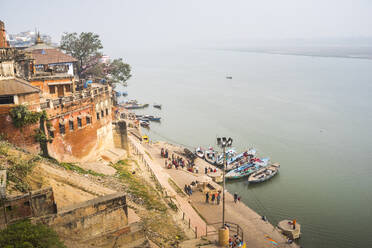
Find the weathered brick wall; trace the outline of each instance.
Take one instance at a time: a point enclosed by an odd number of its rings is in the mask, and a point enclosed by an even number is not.
[[[33,190],[30,194],[26,194],[14,197],[9,197],[4,200],[4,204],[0,208],[0,229],[4,228],[7,224],[23,219],[33,217],[37,217],[51,214],[55,214],[57,211],[57,207],[54,200],[54,196],[53,191],[51,187],[40,190],[34,191]]]

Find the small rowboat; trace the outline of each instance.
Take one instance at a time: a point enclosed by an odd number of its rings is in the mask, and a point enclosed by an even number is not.
[[[236,179],[244,177],[249,175],[257,171],[268,164],[269,158],[263,158],[256,162],[253,162],[245,164],[244,165],[232,170],[225,175],[226,178],[231,179]]]
[[[148,121],[144,120],[140,120],[140,124],[142,127],[149,128],[150,124]]]
[[[156,108],[161,109],[162,107],[162,105],[160,104],[154,104],[153,107]]]
[[[214,163],[215,165],[216,159],[216,152],[212,149],[214,148],[210,148],[210,149],[205,151],[204,154],[204,159],[209,163],[213,165]]]
[[[279,163],[275,163],[263,168],[254,173],[249,176],[248,181],[250,183],[258,183],[266,181],[270,179],[274,176],[279,172],[280,165]]]
[[[204,157],[204,150],[200,147],[198,147],[195,151],[195,153],[198,157],[203,159]]]

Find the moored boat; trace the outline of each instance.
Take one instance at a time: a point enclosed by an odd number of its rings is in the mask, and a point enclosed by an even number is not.
[[[153,104],[153,107],[156,108],[161,109],[162,107],[162,105],[160,104]]]
[[[142,127],[149,128],[150,123],[148,121],[144,120],[140,120],[140,124]]]
[[[226,159],[229,159],[235,156],[236,154],[236,150],[233,148],[226,151]],[[221,154],[218,154],[216,160],[216,164],[219,166],[223,166],[223,153],[219,153]]]
[[[204,152],[204,157],[207,162],[211,164],[215,164],[216,160],[216,152],[212,149],[214,148],[210,148]]]
[[[228,172],[225,176],[226,178],[231,179],[236,179],[248,176],[253,173],[257,171],[263,167],[267,166],[268,162],[269,162],[269,158],[262,158],[264,159],[259,159],[256,161],[245,164],[239,167]]]
[[[275,163],[261,169],[256,172],[251,174],[248,179],[248,182],[251,183],[258,183],[266,181],[270,179],[274,176],[279,172],[280,165],[279,163]]]
[[[204,157],[204,151],[201,147],[197,147],[199,148],[196,148],[195,153],[198,157],[203,159]]]

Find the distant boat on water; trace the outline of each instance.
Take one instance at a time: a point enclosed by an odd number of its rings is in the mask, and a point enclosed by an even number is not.
[[[162,107],[162,105],[160,104],[153,104],[153,107],[156,108],[161,109]]]
[[[226,76],[226,79],[232,79],[232,76]]]

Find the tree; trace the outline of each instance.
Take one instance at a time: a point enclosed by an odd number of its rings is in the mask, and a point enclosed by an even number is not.
[[[110,77],[111,82],[114,83],[121,83],[125,85],[126,85],[126,81],[131,77],[131,68],[129,64],[124,63],[122,58],[118,58],[120,59],[114,59],[110,64],[108,67],[108,70],[107,70]]]
[[[82,70],[91,57],[99,53],[99,50],[103,48],[99,35],[95,34],[91,32],[83,32],[79,35],[75,32],[73,33],[65,33],[62,35],[60,48],[75,58],[79,60],[78,71],[80,77],[80,75]]]
[[[60,241],[58,236],[55,231],[44,225],[40,224],[34,225],[29,222],[31,221],[24,221],[9,225],[6,229],[0,231],[0,247],[13,248],[23,247],[28,248],[65,248],[65,245]]]

